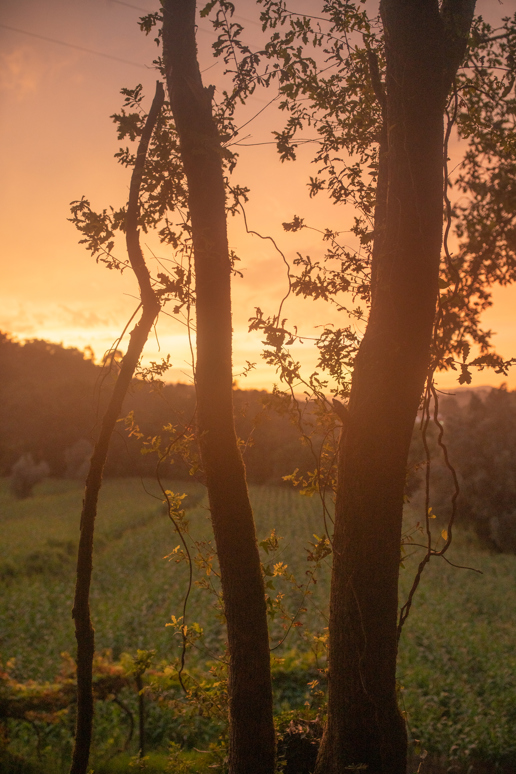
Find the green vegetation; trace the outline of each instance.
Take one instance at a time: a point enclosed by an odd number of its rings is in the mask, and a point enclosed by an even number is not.
[[[516,631],[516,599],[514,593],[516,578],[516,557],[490,554],[478,548],[472,535],[459,532],[447,556],[452,562],[481,569],[483,575],[452,567],[438,559],[427,569],[402,637],[400,651],[399,680],[402,687],[402,704],[407,712],[410,732],[429,753],[447,760],[447,765],[459,762],[465,767],[477,761],[514,767],[516,760],[516,655],[514,647]],[[402,585],[406,589],[412,579],[413,567],[402,572]]]
[[[7,482],[3,483],[1,499],[4,557],[1,571],[9,592],[3,596],[0,616],[4,622],[2,636],[2,658],[16,658],[15,675],[18,679],[36,678],[50,679],[56,673],[62,651],[74,652],[75,644],[71,614],[79,520],[83,487],[75,481],[48,480],[39,486],[35,498],[16,502],[8,492]],[[116,659],[122,651],[133,651],[139,648],[157,648],[161,656],[169,655],[174,644],[172,634],[163,627],[172,614],[177,613],[185,587],[186,569],[163,558],[174,549],[178,541],[161,505],[161,498],[155,500],[145,492],[144,486],[157,498],[159,490],[156,483],[130,479],[106,481],[101,494],[95,546],[96,552],[92,593],[92,603],[98,650],[111,648]],[[202,496],[202,487],[182,482],[180,492],[187,491],[194,502]],[[201,506],[192,516],[208,537],[206,513]]]
[[[433,756],[466,771],[470,763],[513,766],[516,761],[515,725],[516,719],[516,600],[514,596],[516,556],[490,554],[479,549],[473,535],[458,533],[449,560],[482,570],[482,575],[435,560],[427,570],[403,633],[399,677],[402,700],[412,735]],[[13,680],[53,680],[63,664],[61,652],[74,653],[75,645],[70,610],[73,590],[75,553],[82,489],[78,483],[52,479],[38,485],[34,498],[15,501],[5,480],[0,491],[3,548],[1,568],[4,593],[0,602],[1,658]],[[112,651],[105,664],[117,663],[124,652],[135,655],[138,649],[156,649],[155,670],[179,657],[181,642],[174,627],[165,627],[173,615],[180,617],[187,580],[187,566],[165,558],[179,543],[159,501],[145,493],[145,489],[159,497],[156,482],[123,479],[106,481],[102,493],[98,524],[92,602],[98,651]],[[325,678],[318,672],[314,652],[322,649],[314,637],[324,632],[330,566],[325,564],[311,596],[305,598],[281,578],[273,578],[276,588],[285,590],[288,609],[307,608],[281,647],[274,651],[276,707],[284,727],[294,712],[306,711],[305,702],[317,708]],[[284,561],[302,584],[305,578],[307,549],[323,531],[317,498],[306,498],[285,487],[257,486],[250,488],[261,541],[274,529],[283,538],[277,551],[262,557],[271,566]],[[199,773],[208,762],[192,748],[207,749],[220,725],[214,716],[199,717],[199,705],[182,720],[161,702],[147,702],[148,771],[166,770],[169,742],[184,743],[189,755],[180,753],[181,765]],[[138,771],[128,765],[136,750],[136,733],[126,754],[114,754],[126,744],[128,717],[113,701],[98,702],[94,758],[95,772]],[[206,638],[188,651],[187,670],[201,681],[214,657],[223,655],[224,636],[216,601],[205,588],[193,588],[186,621],[204,626]],[[51,772],[64,771],[70,751],[72,719],[65,714],[61,723],[39,724],[41,761],[51,761]],[[195,483],[166,483],[171,490],[188,492],[186,502],[192,532],[198,540],[209,540],[210,532],[203,487]],[[29,771],[29,757],[38,771],[37,737],[33,723],[10,721],[11,751],[25,758],[21,771]],[[401,578],[403,595],[408,592],[417,557],[407,559]],[[137,716],[135,689],[124,688],[121,696]],[[180,695],[176,678],[167,684],[166,697],[174,696],[176,712]],[[284,633],[280,614],[272,623],[274,645]],[[17,771],[12,758],[0,771]],[[407,518],[418,518],[409,505]],[[174,770],[180,771],[176,747]],[[208,675],[207,692],[215,678]],[[311,688],[307,684],[317,679],[320,684]]]

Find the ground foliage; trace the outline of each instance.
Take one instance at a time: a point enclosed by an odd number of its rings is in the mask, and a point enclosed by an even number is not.
[[[139,480],[106,481],[99,516],[93,604],[99,652],[95,669],[98,700],[93,764],[96,771],[127,770],[138,746],[138,694],[134,670],[147,664],[142,677],[145,688],[145,728],[149,770],[200,771],[209,763],[224,771],[225,667],[215,657],[224,657],[224,634],[215,596],[208,606],[205,587],[195,587],[188,609],[188,624],[195,633],[195,622],[204,629],[204,638],[190,640],[185,677],[191,700],[185,704],[177,673],[181,651],[180,628],[166,625],[181,617],[187,574],[185,564],[165,559],[178,542],[159,502],[146,495]],[[450,558],[457,564],[473,564],[483,575],[445,565],[431,567],[421,585],[419,601],[404,629],[399,668],[400,695],[412,735],[433,758],[475,773],[483,765],[513,766],[516,760],[513,729],[516,694],[513,640],[515,613],[513,609],[514,557],[489,554],[478,549],[473,537],[460,532]],[[69,614],[73,589],[73,558],[52,541],[75,540],[81,490],[77,482],[59,481],[43,483],[33,500],[12,500],[5,481],[1,495],[5,545],[19,573],[4,576],[1,653],[3,661],[1,699],[9,717],[2,755],[6,761],[5,739],[10,737],[9,754],[21,758],[25,770],[66,771],[73,729],[73,660],[59,654],[73,651],[73,629]],[[272,653],[278,729],[281,735],[300,725],[311,738],[310,725],[324,700],[324,648],[329,568],[326,558],[310,596],[301,602],[299,593],[280,575],[266,576],[277,586],[270,594],[283,590],[290,611],[305,608],[284,644]],[[322,530],[322,513],[316,499],[279,487],[254,487],[251,491],[261,545],[272,547],[271,531],[275,526],[280,549],[261,553],[266,567],[282,563],[302,581],[310,564],[306,560]],[[200,540],[210,540],[210,530],[200,485],[191,485],[185,503],[193,532]],[[408,543],[401,578],[402,595],[407,594],[417,557]],[[280,612],[271,620],[274,648],[285,632]],[[422,510],[407,510],[407,532],[423,518]],[[197,567],[195,578],[201,582],[207,568]],[[181,481],[166,485],[180,492]],[[209,755],[195,753],[193,748],[211,750]],[[39,565],[31,556],[39,551]]]

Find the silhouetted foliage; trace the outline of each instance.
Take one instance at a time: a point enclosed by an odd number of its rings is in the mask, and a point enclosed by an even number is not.
[[[106,388],[113,382],[107,359],[104,366],[95,364],[90,353],[41,340],[19,342],[0,332],[0,366],[3,376],[0,388],[0,472],[7,475],[22,454],[31,454],[35,460],[47,460],[52,475],[80,478],[84,477],[92,447],[91,439],[105,403]],[[297,469],[303,472],[315,469],[315,460],[309,448],[300,442],[300,430],[287,415],[280,415],[270,403],[270,394],[264,391],[234,389],[234,399],[236,430],[241,442],[248,478],[251,483],[282,482],[282,478]],[[144,438],[130,436],[121,421],[112,440],[105,473],[109,476],[154,476],[157,457],[141,453],[143,440],[161,433],[164,425],[170,422],[179,425],[190,424],[195,414],[196,404],[193,386],[182,384],[166,384],[159,388],[136,378],[123,409],[125,415],[132,411]],[[165,473],[180,479],[189,479],[189,466],[176,454]],[[323,438],[313,440],[316,449]]]
[[[103,371],[89,358],[79,350],[35,339],[21,344],[0,332],[0,369],[2,373],[0,388],[0,424],[2,431],[0,442],[0,466],[4,475],[8,474],[16,460],[23,454],[31,453],[35,459],[46,459],[53,474],[61,474],[65,468],[64,450],[72,445],[80,438],[88,437],[95,422],[95,408],[94,397],[95,385]]]
[[[442,407],[449,434],[449,449],[460,477],[461,493],[458,502],[458,519],[472,525],[483,542],[502,551],[516,553],[516,393],[507,391],[505,387],[489,391],[483,398],[473,392],[468,402],[461,406],[455,401],[450,401]]]
[[[460,490],[457,500],[456,520],[473,529],[484,546],[504,552],[516,553],[516,392],[510,392],[503,386],[498,389],[483,388],[459,391],[455,395],[441,396],[439,403],[439,416],[445,430],[444,437],[450,461],[457,474]],[[436,427],[430,423],[426,433],[427,446],[431,457],[430,474],[430,504],[434,515],[445,526],[449,520],[454,489],[451,472],[445,463],[437,441],[438,435]],[[422,424],[417,421],[413,433],[408,468],[406,494],[417,503],[424,491],[427,468],[426,457],[422,435]]]

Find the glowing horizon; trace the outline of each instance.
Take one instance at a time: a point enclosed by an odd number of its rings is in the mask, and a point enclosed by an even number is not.
[[[39,338],[82,349],[89,345],[99,359],[119,336],[136,305],[134,279],[126,271],[123,276],[97,265],[78,242],[79,236],[68,221],[70,201],[86,195],[94,208],[119,207],[126,202],[130,172],[117,165],[112,155],[120,148],[110,116],[121,107],[120,88],[142,82],[147,95],[152,95],[156,72],[147,66],[157,54],[155,44],[138,31],[137,17],[158,7],[154,1],[144,0],[132,8],[112,0],[94,0],[85,7],[58,0],[43,5],[30,0],[21,0],[0,11],[0,91],[2,95],[0,143],[9,150],[0,161],[3,183],[0,195],[3,241],[3,282],[0,291],[0,329],[21,340]],[[322,245],[312,232],[285,233],[280,224],[298,215],[317,228],[345,232],[352,220],[352,209],[332,206],[322,195],[310,200],[306,183],[310,170],[308,147],[299,151],[300,162],[280,164],[273,144],[243,147],[234,180],[252,189],[247,211],[250,227],[274,237],[291,264],[298,251],[316,258],[322,254]],[[287,287],[284,263],[271,244],[245,234],[241,220],[230,219],[230,243],[242,259],[243,279],[233,279],[234,371],[241,388],[271,388],[277,377],[260,357],[260,334],[247,332],[248,320],[259,305],[266,315],[275,313]],[[290,326],[297,325],[306,342],[292,348],[308,375],[316,360],[309,341],[321,324],[348,325],[348,320],[324,303],[290,297],[283,312]],[[143,362],[157,361],[169,353],[173,367],[165,376],[169,381],[185,380],[191,353],[181,327],[162,314],[157,339],[148,340]],[[495,288],[495,306],[484,316],[485,325],[497,332],[494,341],[505,359],[516,353],[516,288]],[[242,121],[266,109],[243,130],[246,144],[270,142],[270,118],[275,116],[276,106],[267,106],[268,94],[259,94],[243,115]],[[206,82],[221,83],[223,64],[211,59],[209,46],[214,37],[206,22],[200,24],[199,49]],[[516,389],[516,368],[507,379],[488,369],[473,376],[473,384],[498,386],[503,382]],[[237,7],[252,36],[259,28],[255,3],[245,0]],[[165,251],[150,236],[141,238],[150,265],[153,252]],[[439,374],[439,387],[457,387],[457,374]],[[257,364],[245,379],[238,376],[247,360]],[[477,10],[489,15],[488,1],[481,1]],[[502,11],[516,8],[516,0],[509,0]],[[299,10],[310,7],[308,0],[299,0]],[[108,53],[107,59],[90,52]]]

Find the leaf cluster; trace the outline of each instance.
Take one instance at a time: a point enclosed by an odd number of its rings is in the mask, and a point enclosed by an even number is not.
[[[282,161],[295,160],[298,147],[309,140],[316,147],[312,158],[318,172],[308,178],[310,196],[324,190],[333,202],[353,205],[357,213],[352,232],[361,244],[358,253],[337,245],[335,235],[323,262],[299,255],[294,264],[302,270],[291,276],[291,293],[334,302],[339,293],[362,299],[365,309],[340,305],[341,310],[364,320],[369,299],[371,249],[374,244],[374,214],[377,191],[380,143],[386,134],[383,39],[378,18],[369,18],[361,4],[330,0],[324,3],[320,16],[291,12],[283,0],[260,0],[262,31],[270,36],[260,51],[252,51],[242,41],[242,27],[229,25],[214,47],[215,55],[223,56],[234,85],[232,93],[226,93],[226,104],[246,101],[258,87],[276,86],[280,109],[286,116],[284,127],[273,132]],[[434,339],[432,369],[457,369],[460,383],[469,383],[472,369],[490,367],[503,374],[512,363],[493,352],[492,332],[482,326],[481,315],[492,303],[492,285],[514,282],[515,211],[512,187],[516,141],[514,133],[516,37],[515,18],[506,18],[496,31],[480,18],[476,20],[471,37],[468,57],[458,76],[448,107],[448,139],[454,126],[468,147],[456,184],[467,197],[453,207],[446,198],[444,211],[448,220],[446,238],[453,227],[462,243],[457,255],[451,257],[447,242],[441,272],[441,292]],[[261,324],[274,348],[263,353],[266,360],[277,367],[280,378],[291,384],[298,377],[296,361],[281,356],[276,342],[288,339],[285,323],[267,317],[265,325],[252,318],[251,329]],[[302,218],[296,216],[283,228],[292,232],[306,227]],[[350,336],[350,346],[360,343],[352,328],[342,329],[342,336]],[[226,4],[211,2],[205,13],[217,8],[217,27],[221,26],[220,8]],[[334,378],[335,362],[325,358],[318,368],[332,364],[329,372]],[[446,169],[447,191],[452,186]]]

